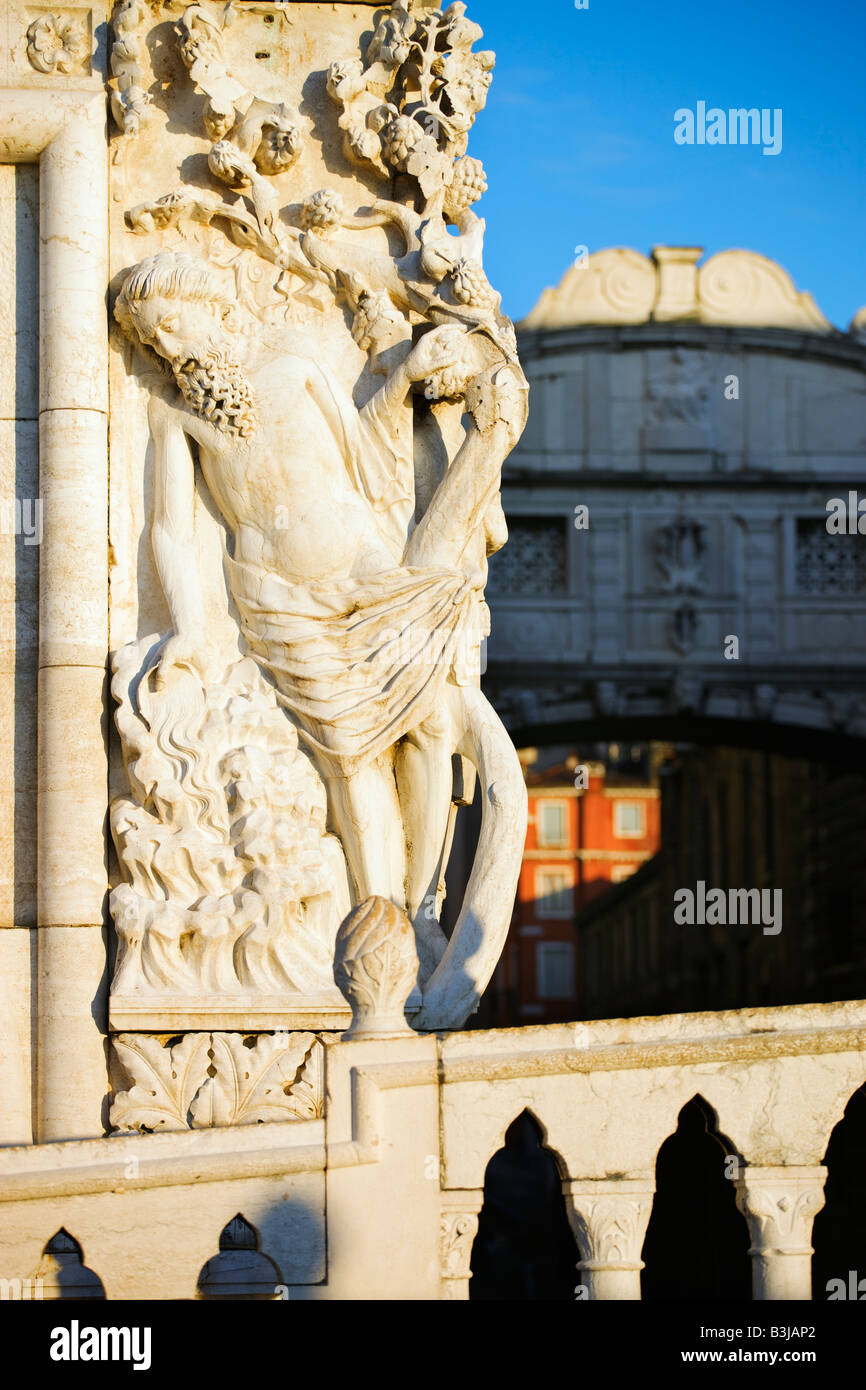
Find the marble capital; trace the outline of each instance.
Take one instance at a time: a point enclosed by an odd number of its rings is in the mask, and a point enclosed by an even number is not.
[[[470,1265],[473,1246],[478,1229],[479,1215],[483,1202],[484,1194],[482,1188],[460,1191],[444,1191],[441,1195],[440,1240],[441,1279],[442,1299],[449,1301],[466,1301],[469,1297],[469,1282],[472,1276]]]
[[[654,1180],[648,1177],[643,1179],[568,1180],[563,1182],[563,1191],[572,1228],[582,1256],[576,1268],[590,1300],[640,1300],[640,1272],[643,1267],[641,1252],[651,1211],[654,1192]]]

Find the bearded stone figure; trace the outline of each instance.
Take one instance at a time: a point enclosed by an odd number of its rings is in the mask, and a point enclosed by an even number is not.
[[[482,225],[467,208],[484,180],[450,155],[432,217],[388,201],[349,220],[335,195],[318,192],[272,258],[304,275],[349,310],[353,335],[384,381],[360,409],[303,333],[273,332],[246,312],[222,275],[185,250],[159,250],[125,273],[113,312],[125,335],[163,370],[163,386],[150,394],[149,421],[153,445],[152,551],[172,622],[172,634],[118,654],[114,689],[133,797],[114,807],[113,832],[128,878],[113,898],[128,998],[140,984],[168,996],[204,932],[210,958],[224,957],[208,989],[270,1000],[260,1017],[316,1027],[337,1019],[332,972],[336,928],[349,908],[376,894],[406,911],[414,928],[420,970],[406,1009],[416,1028],[458,1027],[472,1010],[496,963],[508,926],[525,831],[525,794],[519,763],[504,728],[480,691],[479,650],[489,622],[483,596],[488,556],[506,538],[499,497],[501,467],[526,422],[526,384],[513,352],[513,333],[479,267],[464,254],[479,250]],[[247,656],[229,668],[211,639],[192,544],[197,459],[204,485],[226,528],[224,568]],[[457,806],[471,800],[476,770],[480,777],[483,817],[479,846],[462,910],[449,942],[438,922]],[[462,426],[437,475],[419,466],[424,413],[448,401]],[[408,254],[395,260],[334,242],[335,226],[380,226],[389,221],[404,235]],[[227,161],[222,139],[217,170],[247,170],[262,245],[273,239],[274,219],[261,216],[263,178],[237,152]],[[325,789],[326,823],[312,823],[303,804],[272,789],[312,781]],[[267,710],[268,738],[241,735],[253,707]],[[158,843],[165,869],[157,894],[147,864],[148,846]],[[202,803],[218,806],[222,850],[214,855],[212,814],[206,827]],[[152,229],[159,208],[135,209],[132,221]],[[198,195],[192,216],[201,223],[217,215]],[[207,994],[201,971],[192,972],[188,994]],[[181,891],[176,859],[182,842],[187,883]],[[442,213],[447,180],[462,191]],[[409,135],[412,148],[421,124],[400,115]],[[259,837],[245,833],[258,803]],[[290,733],[286,745],[273,721],[276,711]],[[237,1021],[216,1004],[206,1016]],[[406,429],[414,397],[418,427]],[[114,1017],[132,1025],[118,1001]]]

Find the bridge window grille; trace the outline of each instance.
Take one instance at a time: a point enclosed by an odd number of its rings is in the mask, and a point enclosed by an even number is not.
[[[857,594],[866,592],[866,535],[837,535],[827,532],[825,518],[797,518],[795,571],[797,591],[808,594]]]
[[[509,539],[504,549],[491,558],[489,574],[490,593],[501,596],[535,594],[564,593],[567,587],[566,532],[564,519],[554,517],[512,517],[508,518]]]

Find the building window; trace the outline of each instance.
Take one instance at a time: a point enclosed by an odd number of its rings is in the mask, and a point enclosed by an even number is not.
[[[795,579],[797,591],[806,594],[859,594],[866,591],[866,539],[861,534],[849,535],[837,535],[827,532],[826,518],[798,518],[796,526]]]
[[[548,870],[541,870],[536,873],[535,882],[537,916],[545,918],[571,917],[573,910],[572,882],[570,874],[564,871]]]
[[[567,534],[565,520],[560,517],[538,517],[516,516],[512,514],[508,519],[509,540],[507,545],[492,558],[489,569],[489,591],[498,596],[565,593],[567,588],[566,541]]]
[[[567,806],[563,801],[539,800],[536,804],[536,816],[537,844],[542,847],[565,847],[567,843],[568,831]]]
[[[539,999],[560,999],[572,997],[574,991],[574,949],[572,943],[540,943],[537,948],[537,995]]]
[[[638,867],[638,865],[632,864],[614,864],[611,869],[611,883],[620,883],[631,877]]]
[[[618,838],[641,837],[645,836],[645,805],[641,802],[616,801],[614,805],[614,833]]]

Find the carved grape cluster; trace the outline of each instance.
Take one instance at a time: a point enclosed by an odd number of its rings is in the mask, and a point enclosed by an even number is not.
[[[382,173],[402,173],[416,179],[426,201],[452,187],[450,207],[456,217],[477,199],[486,186],[479,161],[470,161],[457,175],[454,161],[464,154],[468,133],[476,115],[485,104],[495,58],[493,52],[472,52],[472,45],[483,36],[480,27],[465,18],[465,4],[455,3],[444,10],[411,15],[404,0],[396,0],[379,24],[367,48],[364,65],[350,59],[332,63],[328,77],[328,93],[344,110],[339,123],[345,132],[345,154],[357,162],[372,164]]]

